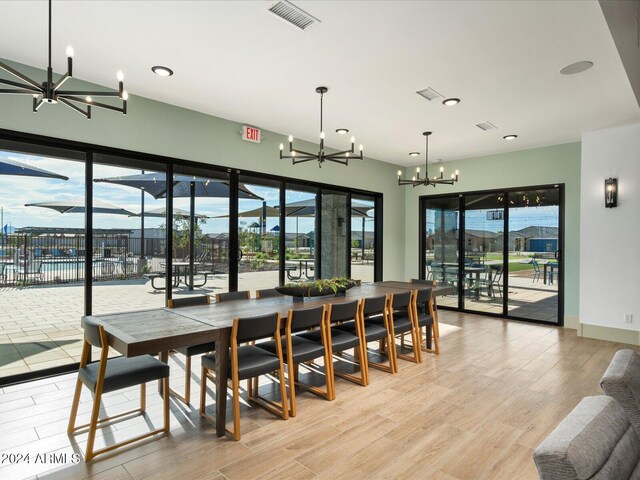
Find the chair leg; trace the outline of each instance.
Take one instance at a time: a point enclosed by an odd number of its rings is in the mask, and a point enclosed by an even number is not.
[[[206,389],[207,369],[203,366],[201,370],[201,376],[200,399],[200,416],[205,417],[205,411]]]
[[[191,380],[190,375],[191,377],[191,356],[186,356],[185,365],[185,387],[184,385],[185,392],[184,396],[186,404],[190,404],[190,398]]]
[[[78,377],[76,384],[72,405],[69,421],[67,432],[70,434],[73,433],[75,426],[75,422],[76,418],[81,394],[82,384],[81,380]]]
[[[281,395],[281,408],[282,406],[281,414],[282,418],[286,421],[289,417],[289,408],[287,398],[286,386],[285,377],[284,366],[281,362],[279,370],[279,379]]]
[[[297,413],[295,386],[298,381],[299,364],[289,363],[287,368],[288,370],[289,390],[290,390],[289,398],[290,408],[290,416],[295,417]]]
[[[140,383],[140,410],[141,412],[145,412],[146,408],[146,383],[142,383],[141,385]]]
[[[170,428],[170,419],[169,386],[169,375],[163,379],[163,389],[165,393],[163,396],[164,424],[163,432],[169,432]]]
[[[90,461],[94,456],[94,448],[95,438],[102,395],[100,386],[96,390],[94,396],[92,412],[89,427],[88,437],[85,458],[86,461]]]
[[[239,388],[239,381],[232,381],[233,403],[233,436],[234,440],[239,441],[241,437],[240,428],[240,411]]]

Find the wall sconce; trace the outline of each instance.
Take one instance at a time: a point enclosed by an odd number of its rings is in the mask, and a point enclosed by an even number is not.
[[[610,208],[617,207],[617,183],[618,183],[616,178],[609,178],[605,180],[605,207]]]

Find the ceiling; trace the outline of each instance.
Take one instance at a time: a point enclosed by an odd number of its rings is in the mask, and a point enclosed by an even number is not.
[[[314,89],[320,85],[330,87],[324,102],[327,145],[341,148],[349,140],[334,133],[336,128],[347,127],[365,147],[365,155],[397,164],[414,165],[424,160],[424,130],[432,130],[430,160],[451,160],[576,141],[583,132],[640,120],[640,110],[597,1],[484,1],[480,2],[428,1],[300,1],[294,2],[322,22],[303,32],[267,12],[272,1],[53,1],[53,67],[58,72],[65,70],[65,46],[75,46],[74,75],[79,78],[114,88],[117,69],[125,71],[125,85],[130,93],[313,141],[319,138],[319,98]],[[2,1],[0,20],[0,57],[38,67],[46,67],[46,1]],[[460,97],[463,102],[453,107],[427,101],[414,92],[430,86],[447,97]],[[593,61],[593,69],[568,77],[557,73],[563,66],[581,60]],[[151,65],[168,65],[176,74],[163,79],[150,72]],[[490,120],[497,129],[484,132],[474,125]],[[516,141],[506,142],[501,136],[516,133]],[[414,149],[423,153],[419,158],[407,156]]]

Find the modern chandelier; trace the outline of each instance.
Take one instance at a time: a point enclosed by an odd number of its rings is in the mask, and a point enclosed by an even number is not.
[[[320,94],[320,140],[319,151],[316,153],[311,153],[293,147],[293,136],[289,135],[288,141],[290,155],[283,155],[284,145],[280,143],[280,159],[292,159],[293,165],[310,161],[316,160],[320,168],[325,161],[330,161],[344,165],[348,165],[349,160],[356,159],[363,159],[363,145],[359,144],[359,155],[355,155],[355,137],[351,136],[351,148],[347,150],[330,153],[324,152],[324,144],[325,134],[323,128],[323,95],[328,91],[328,87],[316,87],[316,92]],[[338,129],[340,130],[347,131],[346,129]]]
[[[40,83],[23,74],[6,64],[0,61],[0,68],[20,80],[20,82],[0,78],[0,83],[14,87],[10,89],[0,89],[0,94],[33,95],[33,112],[37,112],[44,103],[55,104],[59,102],[69,107],[76,112],[90,119],[92,106],[127,114],[127,107],[128,93],[124,88],[122,71],[117,72],[118,92],[73,90],[61,90],[63,85],[69,78],[73,78],[73,59],[74,51],[71,46],[66,47],[67,63],[67,72],[54,83],[51,59],[52,40],[52,0],[48,1],[48,59],[47,78],[44,82]],[[92,97],[116,97],[122,101],[122,107],[94,101]]]
[[[434,176],[433,178],[429,178],[428,169],[428,140],[432,132],[423,132],[425,139],[425,177],[421,179],[420,172],[420,167],[416,167],[416,175],[410,179],[402,179],[401,176],[402,173],[400,169],[397,175],[398,181],[398,185],[411,185],[414,187],[422,185],[435,187],[439,184],[453,185],[459,178],[459,173],[457,169],[452,175],[451,173],[451,178],[444,178],[444,167],[440,167],[440,177]]]

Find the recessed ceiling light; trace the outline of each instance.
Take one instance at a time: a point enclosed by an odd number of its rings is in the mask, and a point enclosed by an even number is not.
[[[172,76],[174,72],[170,68],[163,66],[153,66],[151,69],[154,73],[162,77],[167,77]]]
[[[511,134],[509,135],[507,135],[503,136],[503,139],[506,140],[515,140],[518,136],[519,135]]]
[[[568,75],[580,73],[589,69],[595,65],[590,61],[580,61],[567,65],[560,70],[560,73],[564,75]]]
[[[460,99],[458,98],[448,98],[444,100],[443,101],[442,103],[447,106],[453,106],[458,104],[459,102],[460,104]]]
[[[415,152],[411,152],[410,151],[409,156],[415,157],[413,156],[417,156],[421,153],[417,152],[413,151]]]
[[[349,132],[349,130],[345,128],[338,128],[337,130],[336,128],[336,133],[343,135]]]

